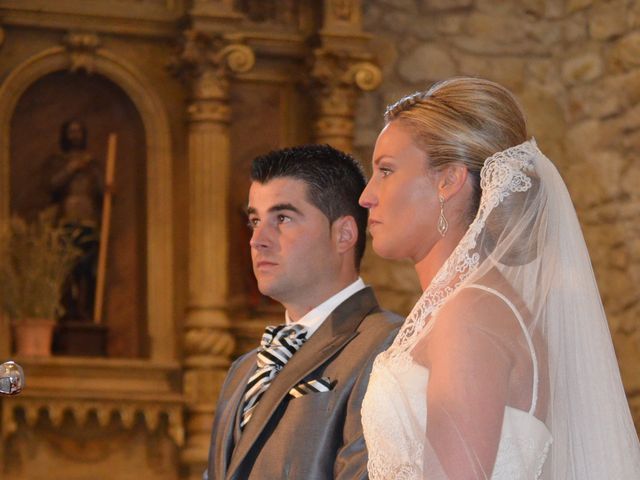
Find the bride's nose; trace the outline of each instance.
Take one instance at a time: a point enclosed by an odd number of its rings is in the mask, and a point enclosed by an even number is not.
[[[375,189],[371,181],[369,181],[362,193],[359,199],[359,204],[363,207],[369,209],[373,207],[378,203],[376,194]]]

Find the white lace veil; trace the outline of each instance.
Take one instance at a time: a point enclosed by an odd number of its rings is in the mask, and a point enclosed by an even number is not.
[[[539,478],[565,480],[640,479],[640,448],[625,396],[608,327],[583,236],[566,187],[555,167],[531,140],[488,158],[481,172],[482,194],[478,213],[452,255],[441,268],[412,311],[391,348],[382,355],[388,360],[408,354],[428,369],[426,440],[423,455],[423,478],[484,479],[500,473],[499,478],[528,478],[532,461]],[[439,348],[435,337],[456,336],[454,352]],[[508,449],[497,453],[500,438],[514,436]],[[439,395],[438,387],[447,383],[456,398]],[[503,465],[494,463],[501,456]]]

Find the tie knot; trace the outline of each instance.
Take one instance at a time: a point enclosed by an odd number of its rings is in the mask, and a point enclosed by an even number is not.
[[[306,327],[296,324],[289,325],[267,326],[263,335],[260,348],[258,352],[258,363],[259,367],[263,367],[267,365],[273,365],[276,369],[280,369],[302,345],[306,341],[307,333]]]
[[[298,324],[288,324],[290,325],[267,326],[263,335],[261,343],[263,348],[267,348],[273,345],[296,344],[299,346],[306,341],[307,334],[308,332],[306,327]]]

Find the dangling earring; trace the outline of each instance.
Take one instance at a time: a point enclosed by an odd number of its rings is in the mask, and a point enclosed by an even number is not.
[[[440,213],[437,226],[438,231],[442,237],[445,237],[448,229],[448,223],[445,217],[444,212],[444,198],[441,194],[438,197],[440,204]]]

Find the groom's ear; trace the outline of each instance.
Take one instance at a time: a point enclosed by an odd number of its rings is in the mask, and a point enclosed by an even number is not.
[[[358,238],[358,229],[354,217],[348,215],[346,216],[340,217],[334,221],[331,227],[332,238],[339,253],[345,253],[356,246]]]

